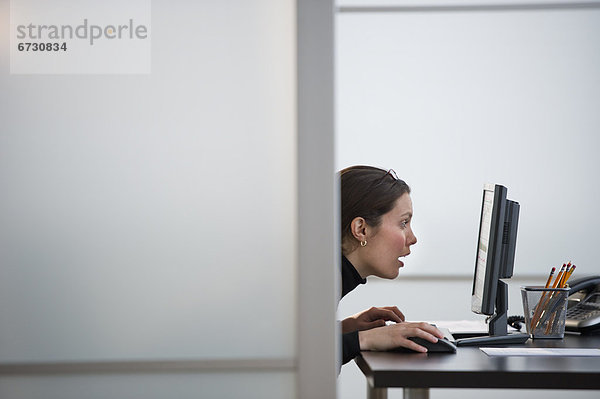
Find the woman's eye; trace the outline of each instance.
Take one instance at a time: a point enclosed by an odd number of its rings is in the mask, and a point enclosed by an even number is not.
[[[403,229],[407,227],[408,222],[406,219],[404,222],[403,220],[400,224],[401,228],[403,228]]]

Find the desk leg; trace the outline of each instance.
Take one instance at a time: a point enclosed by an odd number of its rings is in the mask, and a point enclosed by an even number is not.
[[[429,388],[403,388],[403,399],[429,399]]]
[[[367,399],[387,399],[388,397],[387,392],[387,388],[379,388],[371,387],[369,384],[367,387]]]

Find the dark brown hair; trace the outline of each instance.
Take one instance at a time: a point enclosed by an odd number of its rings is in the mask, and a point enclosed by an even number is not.
[[[393,169],[388,171],[379,168],[368,166],[354,166],[343,169],[339,172],[341,191],[341,236],[342,246],[352,237],[351,222],[357,217],[362,217],[371,227],[377,227],[381,221],[381,216],[393,209],[396,200],[406,193],[410,193],[410,187],[402,180],[398,179]]]

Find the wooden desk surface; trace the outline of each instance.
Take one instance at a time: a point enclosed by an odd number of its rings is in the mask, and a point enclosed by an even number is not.
[[[377,388],[403,387],[408,388],[522,388],[545,389],[600,389],[600,357],[490,357],[476,347],[459,347],[456,354],[438,353],[425,354],[419,353],[363,352],[355,361],[367,378],[370,386]],[[563,340],[530,340],[524,345],[529,347],[580,348],[600,348],[600,336],[589,337],[567,334]]]

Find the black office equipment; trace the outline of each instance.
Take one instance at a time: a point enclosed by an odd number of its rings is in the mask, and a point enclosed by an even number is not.
[[[423,338],[417,337],[409,337],[408,339],[423,347],[427,348],[428,352],[426,353],[456,353],[457,349],[455,344],[449,340],[444,338],[440,339],[435,343],[429,341]],[[390,352],[413,353],[421,353],[405,347],[397,347],[397,348],[390,350]]]
[[[513,272],[517,231],[520,207],[519,203],[507,199],[507,188],[501,185],[493,184],[484,185],[479,228],[479,232],[471,301],[473,313],[492,316],[489,321],[489,336],[458,339],[456,341],[457,346],[505,344],[506,343],[523,343],[530,337],[526,334],[516,333],[508,335],[507,330],[508,286],[502,279],[512,278]]]
[[[600,276],[591,276],[574,280],[569,283],[570,288],[568,300],[565,327],[567,331],[581,332],[583,334],[600,334]]]
[[[429,341],[419,337],[410,337],[408,339],[428,349],[428,353],[434,353],[438,352],[447,353],[456,353],[457,348],[455,344],[444,338],[438,339],[437,343],[433,343]]]

